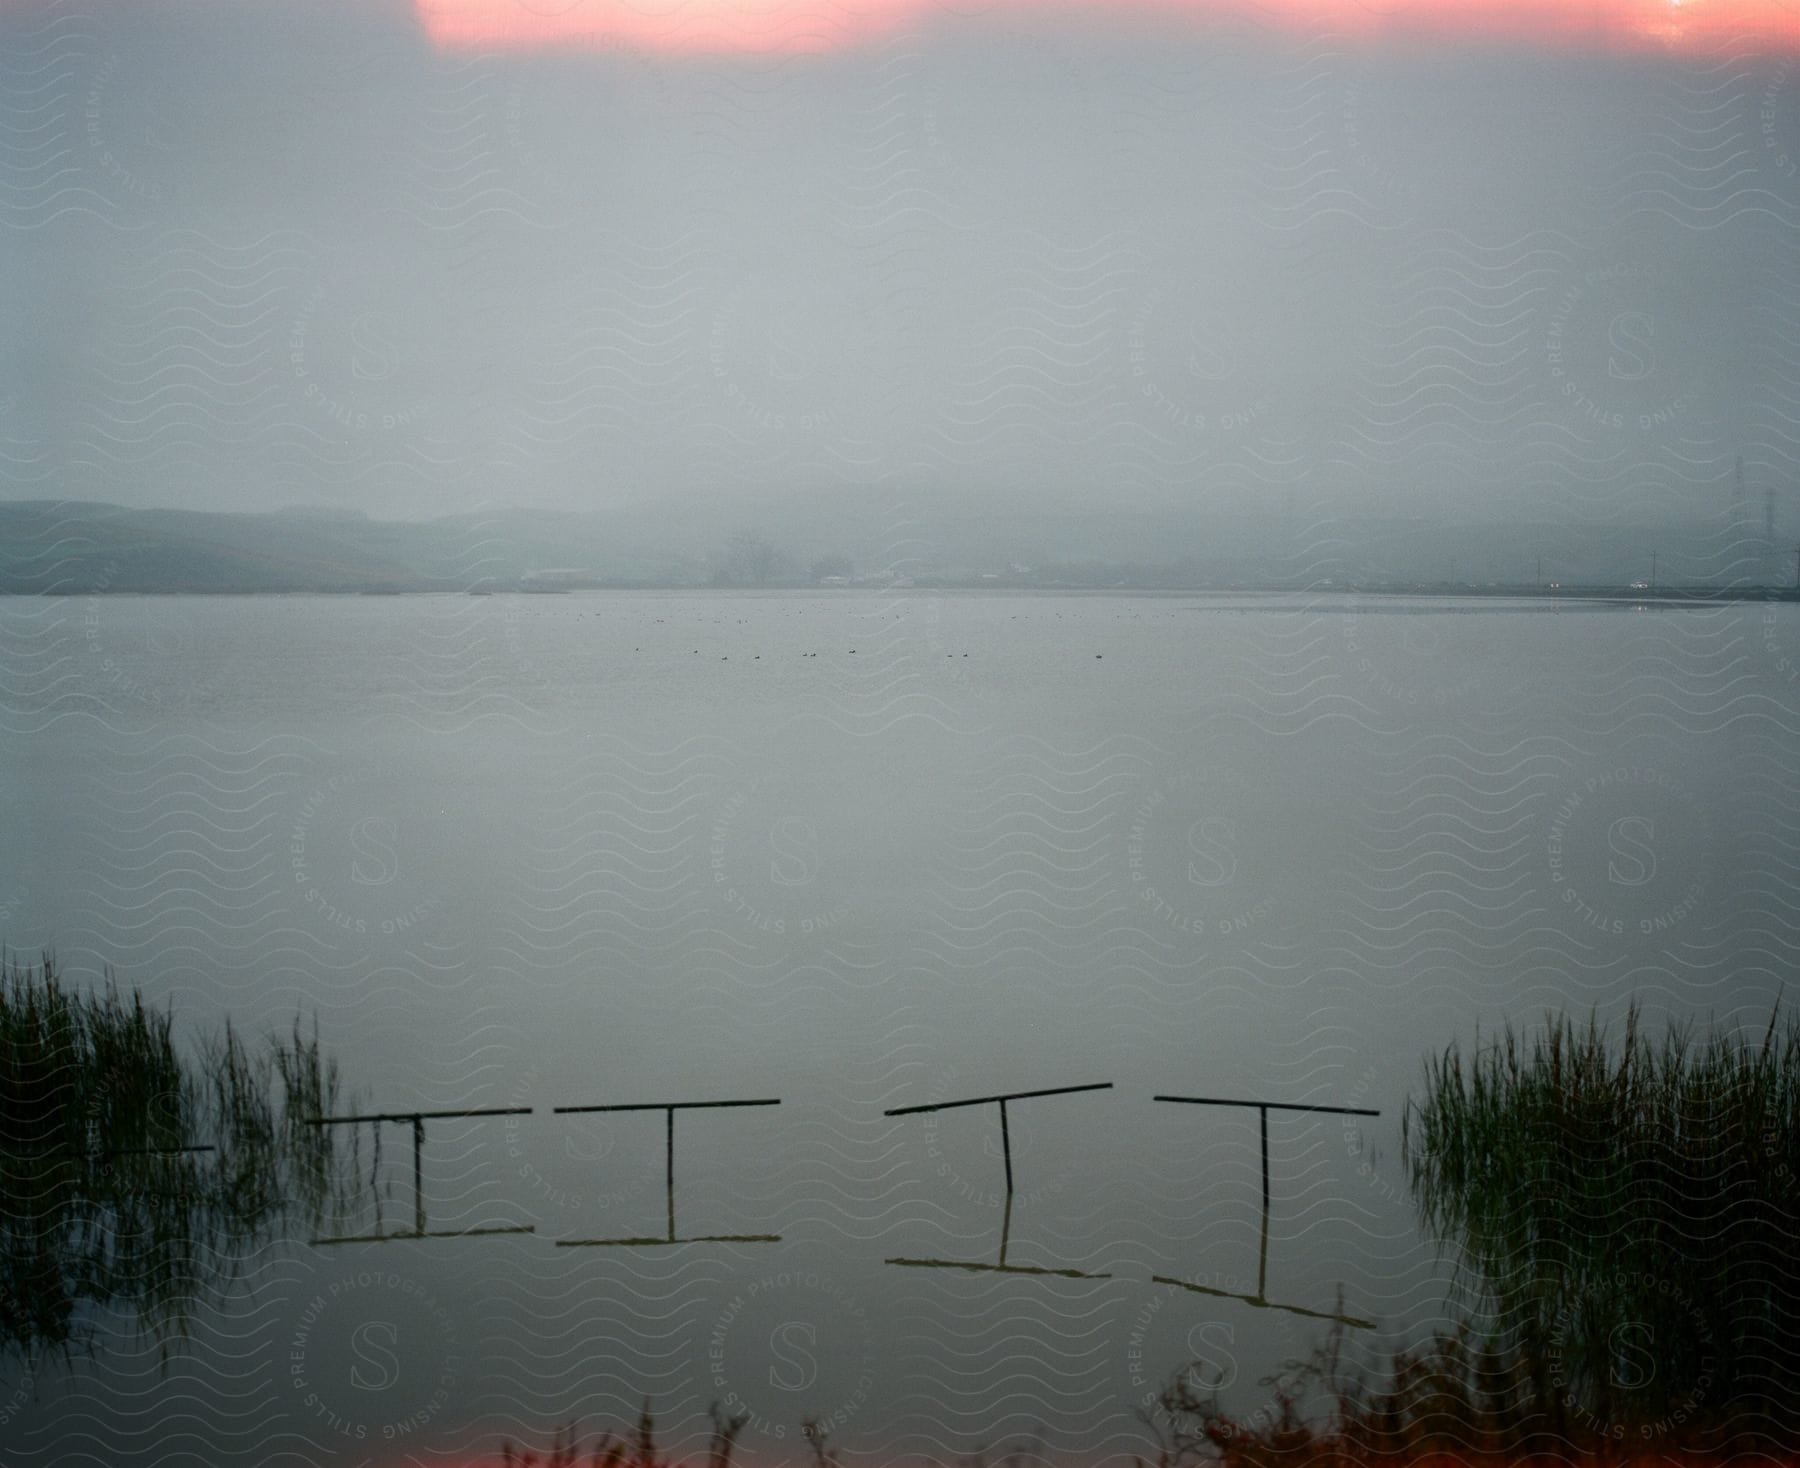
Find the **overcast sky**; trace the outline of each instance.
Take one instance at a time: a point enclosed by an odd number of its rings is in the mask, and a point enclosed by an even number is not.
[[[413,517],[499,504],[587,507],[877,485],[927,486],[975,497],[1238,508],[1295,500],[1319,510],[1621,518],[1711,512],[1742,454],[1753,488],[1800,477],[1800,78],[1782,44],[1800,25],[1782,5],[1610,3],[1500,10],[1435,6],[1432,25],[1353,5],[1197,6],[609,4],[599,0],[422,0],[274,0],[0,3],[0,494],[216,509],[317,503]]]

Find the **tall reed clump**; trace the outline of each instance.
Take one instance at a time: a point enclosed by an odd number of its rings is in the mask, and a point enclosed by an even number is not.
[[[1185,1371],[1159,1397],[1157,1468],[1309,1468],[1313,1465],[1489,1464],[1733,1460],[1754,1455],[1792,1462],[1800,1429],[1800,1021],[1773,1019],[1758,1042],[1719,1032],[1698,1040],[1690,1024],[1650,1038],[1634,1005],[1616,1042],[1597,1021],[1553,1016],[1530,1038],[1507,1029],[1466,1056],[1455,1043],[1426,1062],[1423,1091],[1409,1100],[1401,1125],[1406,1173],[1425,1228],[1456,1258],[1471,1306],[1430,1337],[1351,1371],[1341,1323],[1309,1356],[1264,1379],[1272,1402],[1250,1422],[1238,1421]]]
[[[1634,1004],[1616,1045],[1592,1016],[1584,1026],[1554,1015],[1528,1044],[1510,1028],[1465,1059],[1455,1044],[1427,1063],[1423,1098],[1410,1101],[1403,1120],[1404,1165],[1426,1227],[1457,1255],[1499,1330],[1490,1347],[1520,1415],[1535,1417],[1559,1434],[1596,1432],[1618,1440],[1718,1442],[1759,1436],[1791,1444],[1800,1413],[1800,1254],[1800,1023],[1772,1020],[1759,1045],[1720,1033],[1696,1042],[1691,1026],[1675,1026],[1658,1042],[1645,1034]]]
[[[34,966],[0,952],[0,1349],[29,1357],[89,1344],[93,1310],[124,1310],[164,1346],[183,1331],[194,1302],[231,1285],[250,1254],[302,1218],[315,1224],[342,1216],[356,1191],[356,1159],[340,1153],[329,1129],[305,1124],[335,1105],[341,1085],[336,1065],[322,1058],[316,1029],[248,1047],[229,1024],[185,1058],[174,1043],[172,1014],[121,994],[109,970],[103,990],[82,993],[64,985],[52,951]]]

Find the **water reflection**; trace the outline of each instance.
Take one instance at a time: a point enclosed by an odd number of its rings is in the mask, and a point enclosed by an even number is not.
[[[252,1046],[230,1027],[201,1041],[190,1059],[174,1043],[172,1016],[120,992],[109,970],[103,990],[85,993],[66,987],[50,951],[35,965],[0,953],[0,1326],[0,1350],[31,1359],[92,1349],[102,1317],[124,1315],[166,1349],[183,1335],[195,1305],[228,1291],[256,1249],[346,1213],[359,1184],[354,1141],[346,1152],[330,1129],[308,1124],[339,1097],[339,1072],[296,1021],[292,1034]]]

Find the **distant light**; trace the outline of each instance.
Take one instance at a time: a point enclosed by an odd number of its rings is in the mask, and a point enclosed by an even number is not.
[[[1203,27],[1241,13],[1263,25],[1311,36],[1325,30],[1345,38],[1438,40],[1454,44],[1530,40],[1544,45],[1631,51],[1644,47],[1706,53],[1724,41],[1790,54],[1798,46],[1790,0],[1715,0],[1685,8],[1681,0],[1596,0],[1578,6],[1566,0],[1433,0],[1432,4],[1398,8],[1351,0],[986,0],[971,10],[1089,12],[1120,28],[1187,21]],[[852,48],[919,30],[965,9],[953,0],[409,0],[432,44],[447,50],[581,50],[701,56],[822,54]]]

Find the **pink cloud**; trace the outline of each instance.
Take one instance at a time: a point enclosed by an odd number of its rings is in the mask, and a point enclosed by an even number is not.
[[[1199,27],[1218,22],[1244,22],[1294,34],[1434,42],[1503,42],[1619,50],[1709,51],[1721,48],[1800,52],[1800,0],[1428,0],[1160,0],[778,0],[414,0],[425,32],[443,49],[595,49],[626,47],[671,54],[808,54],[846,49],[940,18],[1064,11],[1104,17],[1122,28],[1154,22]]]

